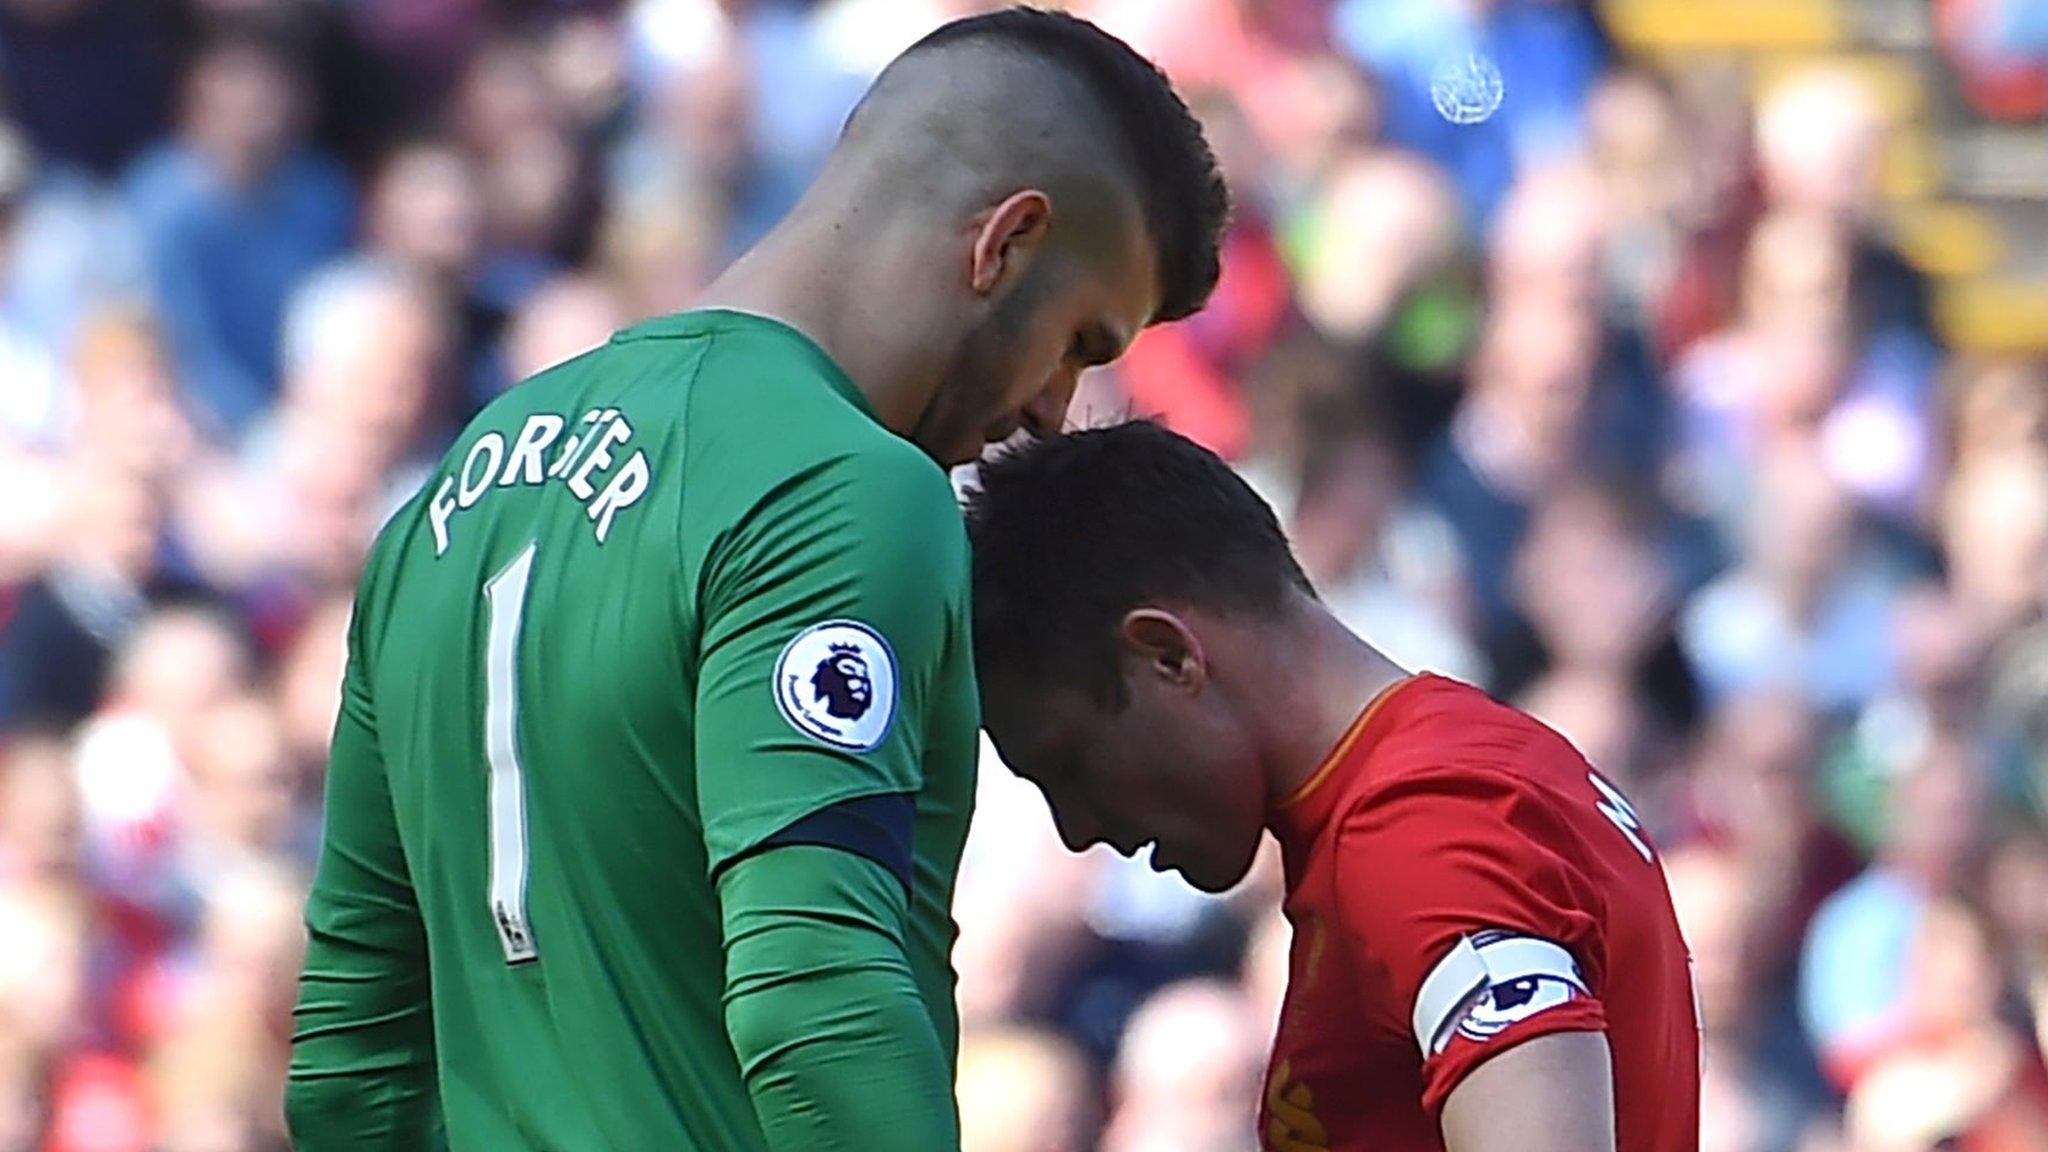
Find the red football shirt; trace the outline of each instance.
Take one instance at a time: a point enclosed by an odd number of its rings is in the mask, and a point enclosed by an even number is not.
[[[1700,1055],[1690,964],[1659,864],[1629,804],[1556,732],[1470,687],[1442,677],[1421,674],[1383,692],[1275,818],[1289,889],[1284,908],[1293,929],[1290,978],[1263,1099],[1259,1128],[1266,1152],[1431,1152],[1442,1149],[1439,1110],[1455,1086],[1485,1060],[1535,1036],[1604,1029],[1613,1054],[1619,1152],[1695,1152],[1698,1145]]]

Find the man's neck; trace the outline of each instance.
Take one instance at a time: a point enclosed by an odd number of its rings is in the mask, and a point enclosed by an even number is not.
[[[1266,649],[1248,713],[1253,717],[1269,812],[1305,784],[1352,726],[1362,710],[1384,690],[1407,676],[1407,671],[1338,622],[1320,603],[1295,593],[1282,643]]]
[[[911,320],[916,308],[902,293],[871,288],[903,264],[879,221],[866,221],[821,209],[799,209],[699,294],[697,307],[730,309],[760,315],[788,325],[811,339],[842,369],[888,428],[906,437],[923,416],[945,365]]]

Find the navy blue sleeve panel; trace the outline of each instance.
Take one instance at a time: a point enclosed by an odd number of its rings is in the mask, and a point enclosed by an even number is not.
[[[850,798],[810,814],[766,838],[755,851],[781,846],[808,845],[836,848],[864,857],[883,867],[908,889],[913,879],[912,840],[916,806],[910,793],[885,793]]]

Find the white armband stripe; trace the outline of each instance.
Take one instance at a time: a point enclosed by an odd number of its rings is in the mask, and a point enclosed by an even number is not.
[[[1435,1039],[1454,1021],[1457,1010],[1488,984],[1486,965],[1469,936],[1461,936],[1457,943],[1432,970],[1420,986],[1414,1005],[1411,1024],[1425,1059],[1435,1050]]]
[[[1411,1021],[1418,1044],[1425,1059],[1442,1048],[1439,1039],[1458,1023],[1459,1013],[1481,990],[1531,977],[1550,977],[1567,983],[1581,994],[1589,994],[1572,954],[1555,942],[1526,936],[1497,937],[1476,945],[1471,936],[1463,936],[1426,977],[1417,994]]]

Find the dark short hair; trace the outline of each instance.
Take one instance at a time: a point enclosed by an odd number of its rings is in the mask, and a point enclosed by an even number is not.
[[[983,463],[968,497],[967,519],[973,550],[974,627],[977,661],[982,669],[1071,682],[1115,707],[1123,701],[1114,636],[1124,614],[1142,605],[1183,606],[1261,618],[1278,617],[1290,593],[1314,594],[1272,510],[1221,458],[1195,443],[1152,422],[1139,421],[1036,440]]]
[[[926,36],[904,54],[973,41],[991,41],[1022,49],[1065,69],[1092,93],[1125,145],[1126,160],[1138,187],[1156,251],[1162,300],[1155,321],[1177,320],[1202,309],[1219,279],[1221,236],[1229,214],[1229,194],[1212,150],[1196,118],[1159,68],[1123,41],[1083,19],[1059,12],[1019,6],[949,22]]]

